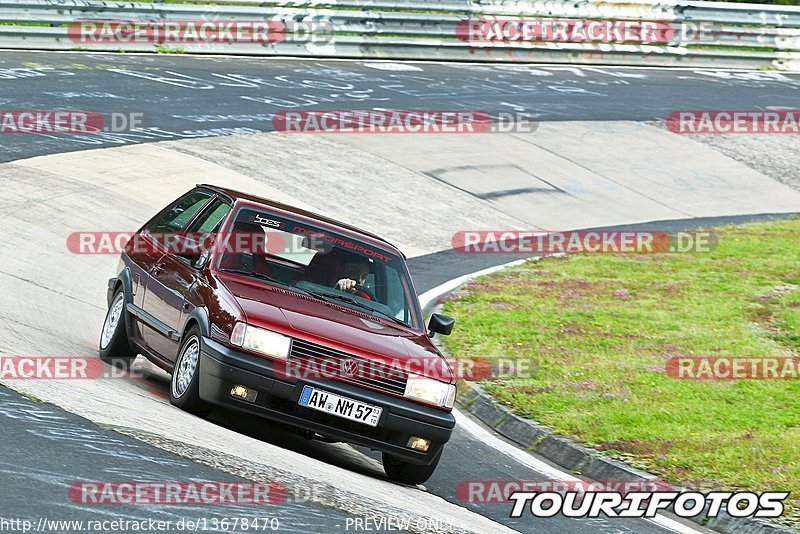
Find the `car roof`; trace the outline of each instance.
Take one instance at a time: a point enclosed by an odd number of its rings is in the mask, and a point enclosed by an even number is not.
[[[371,241],[376,241],[385,246],[387,246],[393,251],[405,258],[405,255],[395,246],[383,238],[372,233],[349,224],[322,215],[299,208],[254,195],[218,186],[207,184],[197,184],[197,188],[204,188],[215,192],[227,197],[233,202],[239,200],[243,200],[261,204],[295,214],[329,225],[346,230],[351,234],[364,238]]]

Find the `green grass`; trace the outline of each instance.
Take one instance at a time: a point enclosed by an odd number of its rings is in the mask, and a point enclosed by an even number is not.
[[[516,412],[550,426],[556,433],[568,435],[675,483],[698,488],[744,488],[752,490],[789,490],[795,520],[800,501],[800,380],[680,381],[664,373],[666,360],[677,355],[759,357],[800,355],[800,218],[784,221],[719,228],[720,244],[711,254],[585,255],[543,259],[478,279],[445,301],[445,312],[458,320],[453,335],[445,339],[446,348],[456,356],[476,358],[534,358],[538,364],[532,376],[499,378],[484,384],[489,392]]]
[[[160,44],[155,47],[153,51],[157,54],[185,54],[185,49],[181,47],[171,47],[167,45]],[[122,50],[119,51],[122,52]]]

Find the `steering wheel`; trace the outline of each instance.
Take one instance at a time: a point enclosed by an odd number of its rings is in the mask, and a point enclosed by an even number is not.
[[[355,288],[354,294],[362,298],[373,301],[377,299],[376,298],[373,292],[363,285],[357,284]]]

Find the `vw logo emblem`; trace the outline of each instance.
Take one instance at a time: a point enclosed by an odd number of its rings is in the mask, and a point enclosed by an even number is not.
[[[344,374],[350,376],[355,376],[358,371],[358,363],[354,360],[344,360],[341,364],[341,369]]]

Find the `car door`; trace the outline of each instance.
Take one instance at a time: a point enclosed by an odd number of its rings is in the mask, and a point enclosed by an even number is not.
[[[135,320],[135,326],[132,333],[133,337],[140,343],[144,343],[144,335],[150,327],[143,321],[140,313],[143,309],[144,299],[150,273],[155,265],[159,262],[164,253],[162,248],[145,229],[138,233],[126,249],[125,265],[130,272],[131,286],[131,300],[133,307],[130,311],[134,312],[132,316]]]
[[[210,191],[198,189],[183,196],[153,219],[142,232],[143,239],[149,240],[152,246],[138,260],[142,275],[136,297],[134,303],[138,308],[135,314],[139,322],[144,343],[150,350],[165,359],[172,356],[171,347],[175,346],[177,335],[173,315],[167,307],[182,305],[167,287],[160,283],[157,277],[163,278],[165,268],[168,264],[163,261],[168,252],[170,244],[211,200],[215,195]]]
[[[170,362],[174,362],[185,318],[194,308],[197,303],[187,298],[196,284],[202,280],[203,272],[197,262],[202,254],[193,245],[199,244],[198,234],[206,234],[216,230],[230,211],[230,204],[222,197],[214,197],[184,228],[174,242],[156,264],[150,274],[149,286],[145,299],[144,310],[164,327],[149,330],[145,341],[149,347]]]

